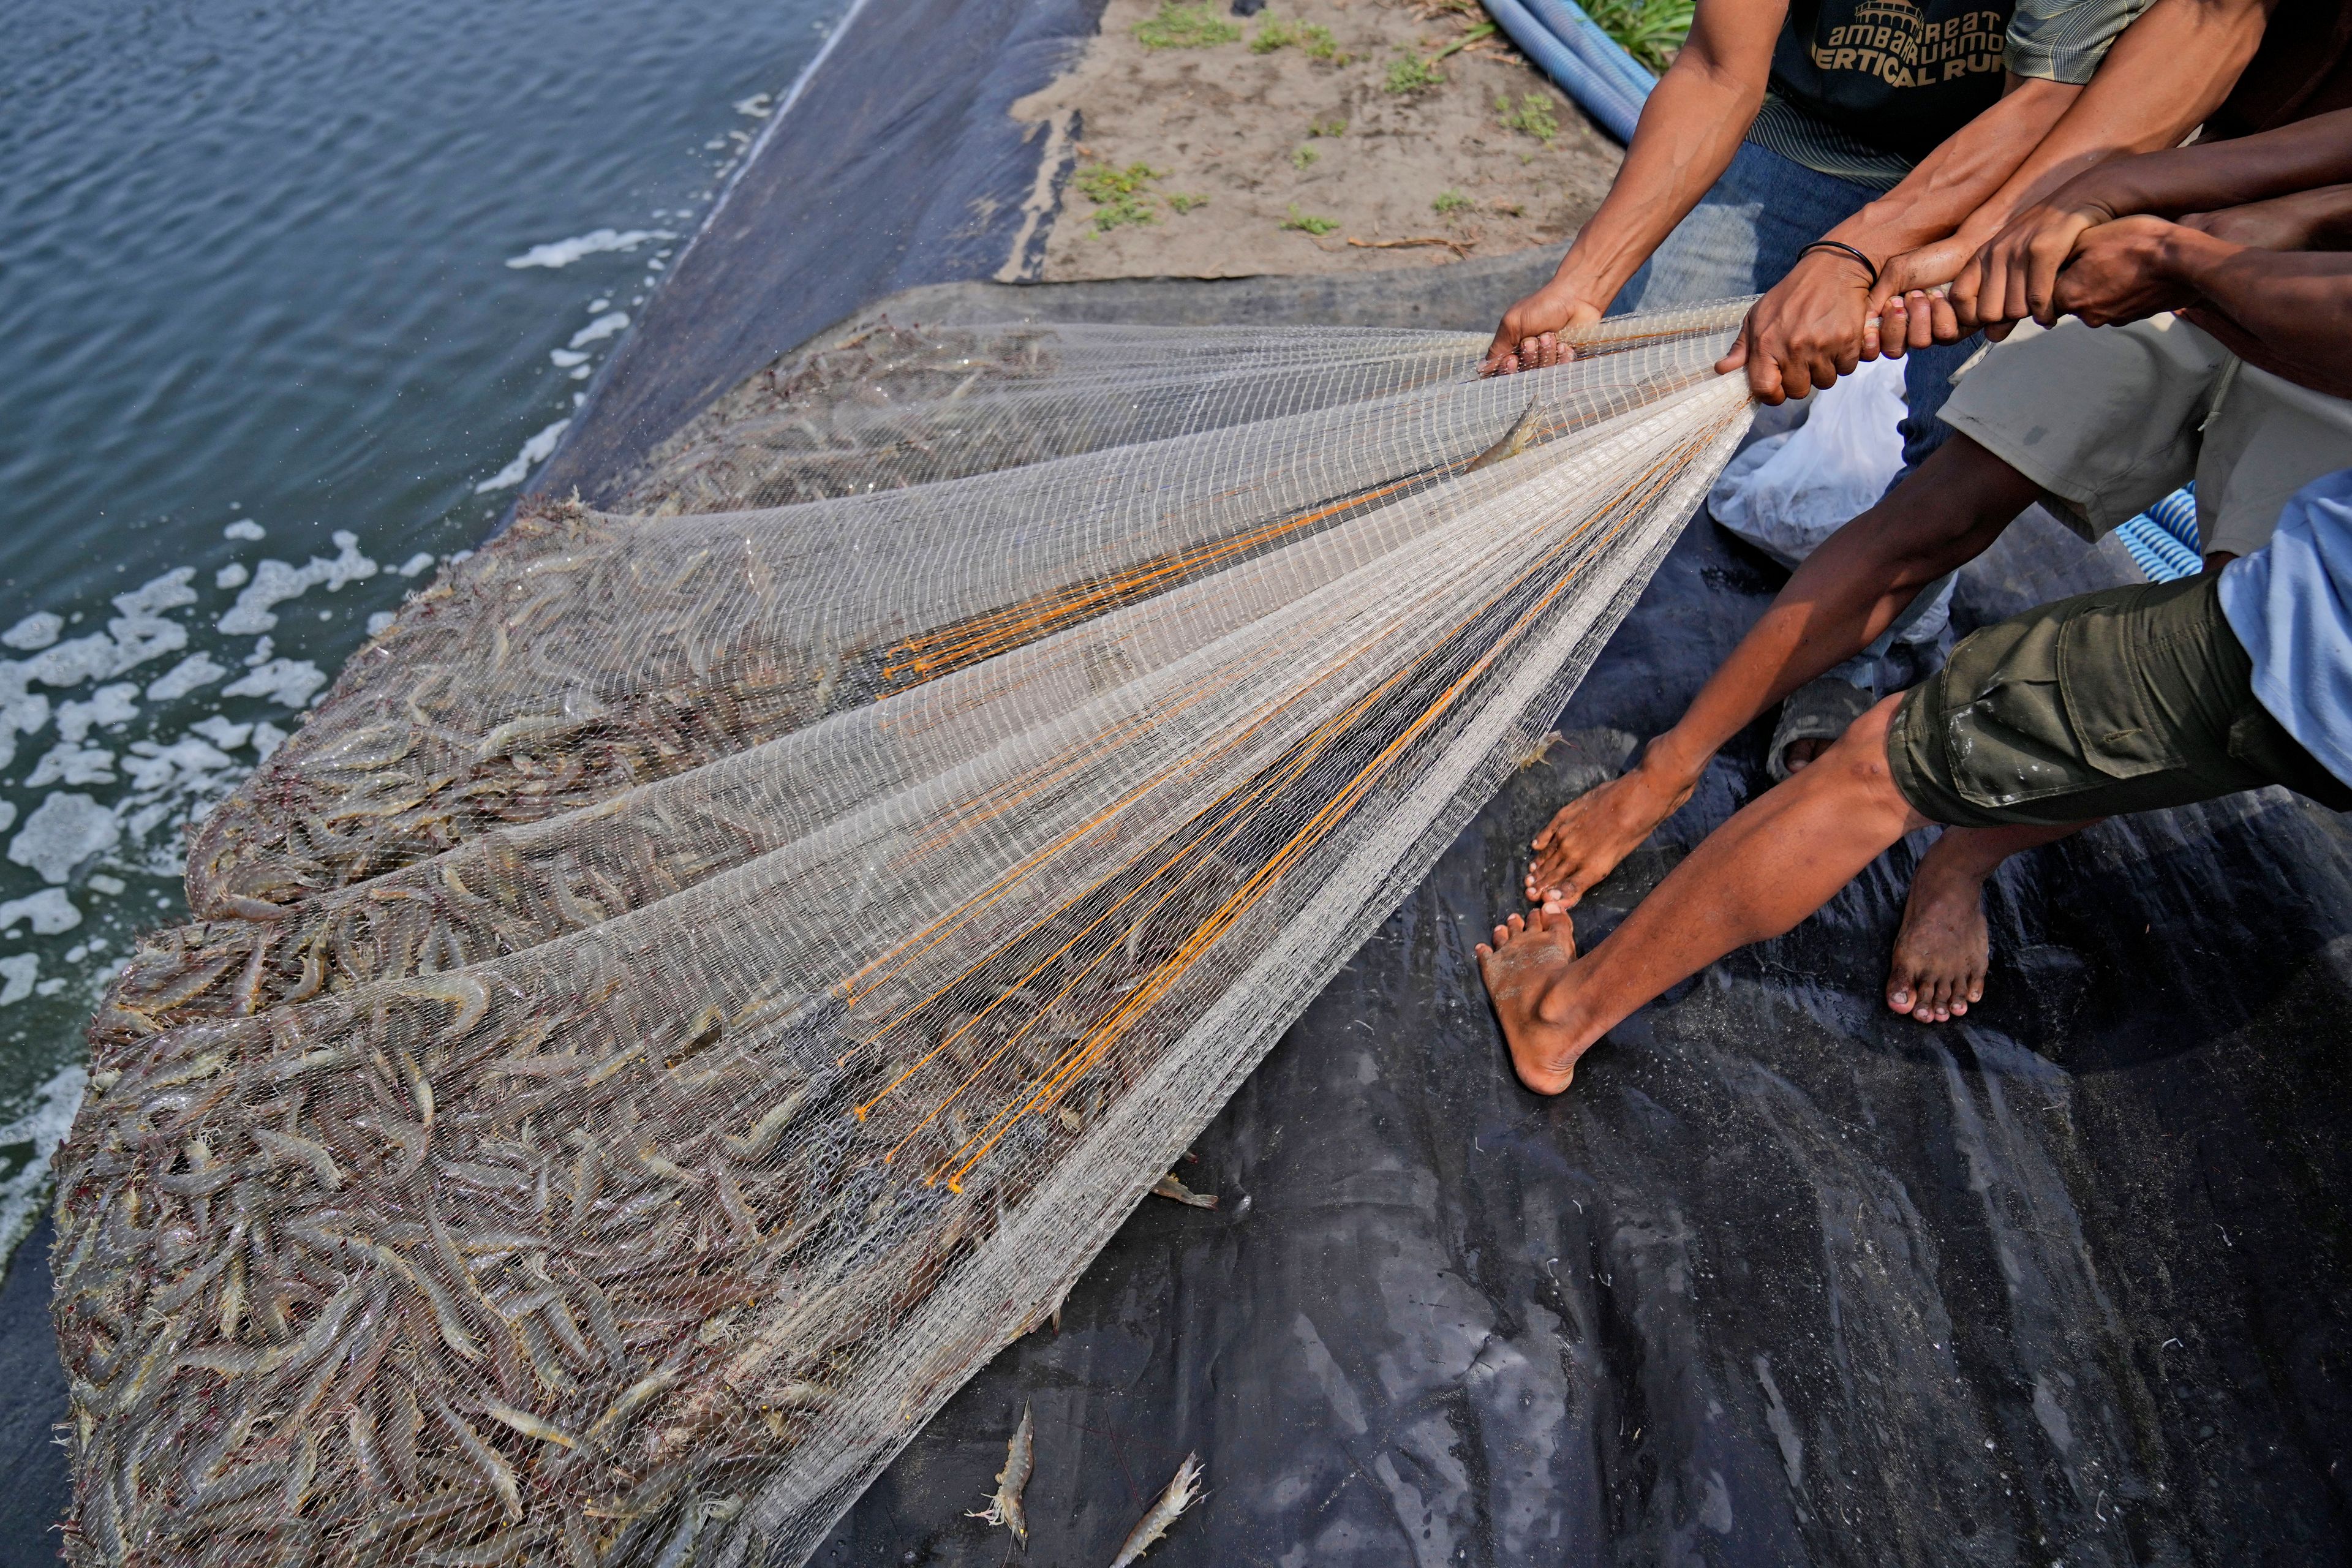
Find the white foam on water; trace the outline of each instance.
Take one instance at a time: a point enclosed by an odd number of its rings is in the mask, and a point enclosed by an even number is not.
[[[412,578],[431,568],[436,558],[429,552],[420,552],[411,557],[395,569],[398,574],[405,578]]]
[[[590,356],[585,353],[564,349],[556,349],[550,352],[550,360],[556,367],[566,369],[584,365]]]
[[[38,612],[24,617],[0,636],[0,644],[21,650],[31,651],[45,647],[55,642],[61,633],[65,623],[61,617],[50,612]]]
[[[265,530],[257,522],[250,519],[243,519],[232,522],[226,526],[223,531],[224,537],[234,540],[246,541],[257,541],[265,537]]]
[[[0,1007],[21,1001],[32,994],[39,967],[38,954],[22,953],[0,960]]]
[[[174,701],[206,685],[221,679],[229,673],[228,668],[213,659],[209,654],[201,650],[183,659],[163,675],[148,685],[145,694],[150,701]]]
[[[100,748],[86,748],[70,742],[62,742],[42,756],[24,782],[27,788],[41,788],[57,783],[76,785],[110,784],[116,781],[114,752]]]
[[[194,567],[181,567],[148,582],[131,592],[113,596],[111,601],[121,615],[133,617],[160,616],[163,612],[194,604],[199,596],[189,584],[194,574]]]
[[[601,342],[615,335],[629,325],[631,318],[626,311],[612,310],[597,316],[590,322],[573,333],[568,346],[576,351],[590,343]]]
[[[137,717],[139,687],[131,683],[119,683],[98,688],[88,701],[69,700],[58,704],[55,712],[58,732],[63,741],[78,743],[86,738],[91,727],[115,728]]]
[[[32,1144],[32,1157],[0,1179],[0,1259],[10,1256],[17,1243],[35,1224],[48,1194],[51,1160],[68,1131],[87,1082],[86,1069],[77,1062],[65,1067],[33,1093],[30,1102],[15,1119],[0,1126],[0,1160],[11,1145]],[[16,975],[5,967],[13,961],[0,961],[0,973],[7,973],[7,988],[0,997],[16,995]]]
[[[331,535],[339,553],[331,560],[314,556],[299,568],[274,559],[262,560],[251,583],[242,589],[235,605],[215,623],[220,631],[234,636],[264,634],[278,625],[272,606],[292,600],[322,584],[335,592],[351,582],[373,576],[380,569],[378,563],[357,550],[357,536],[344,530]]]
[[[395,613],[391,611],[382,611],[371,614],[366,623],[366,634],[372,638],[380,635],[393,625],[396,618]]]
[[[516,269],[538,268],[561,268],[589,255],[618,251],[631,251],[649,240],[676,238],[676,235],[665,230],[617,230],[605,226],[584,235],[534,246],[522,255],[506,259],[505,267]]]
[[[552,453],[571,421],[568,416],[548,426],[527,440],[518,455],[496,474],[475,487],[475,493],[483,494],[521,484],[536,466]]]
[[[234,750],[243,746],[256,727],[251,723],[236,723],[217,713],[189,726],[191,732],[205,739],[224,750]]]
[[[21,899],[0,901],[0,934],[11,931],[20,921],[29,921],[31,931],[37,935],[56,934],[78,926],[82,921],[81,913],[62,888],[47,888]]]
[[[235,589],[248,581],[250,574],[249,569],[243,563],[234,562],[218,569],[215,574],[215,586],[222,590]]]
[[[31,868],[47,883],[63,884],[78,865],[114,847],[121,838],[121,825],[114,813],[86,794],[58,792],[47,795],[9,845],[8,858],[13,864]]]
[[[271,659],[222,689],[225,697],[268,697],[289,708],[300,708],[329,680],[327,677],[313,661],[281,658]]]

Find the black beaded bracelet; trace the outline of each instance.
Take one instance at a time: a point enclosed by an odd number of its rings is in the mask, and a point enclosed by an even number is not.
[[[1868,289],[1874,289],[1880,277],[1880,268],[1867,255],[1855,247],[1832,239],[1820,239],[1801,248],[1800,257],[1816,250],[1829,249],[1838,251],[1860,262],[1869,272]]]

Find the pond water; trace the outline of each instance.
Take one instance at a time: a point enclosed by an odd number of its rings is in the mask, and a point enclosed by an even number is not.
[[[185,827],[289,731],[377,618],[490,528],[776,103],[815,53],[847,0],[620,0],[458,5],[450,0],[96,0],[16,11],[0,88],[0,1259],[8,1256],[46,1200],[47,1162],[79,1097],[84,1021],[137,932],[184,915],[178,875]]]

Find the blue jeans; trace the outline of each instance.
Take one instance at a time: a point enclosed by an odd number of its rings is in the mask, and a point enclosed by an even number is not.
[[[1856,212],[1879,194],[1866,186],[1821,174],[1752,144],[1743,143],[1724,174],[1623,288],[1608,313],[1614,315],[1765,292],[1783,279],[1803,247]],[[1905,469],[1895,482],[1945,441],[1950,431],[1935,416],[1951,390],[1950,376],[1980,344],[1974,337],[1960,343],[1912,353],[1905,358],[1907,416],[1903,424]]]
[[[1622,289],[1608,312],[1613,315],[1764,292],[1781,280],[1803,249],[1880,194],[1867,186],[1822,174],[1750,143],[1743,143],[1722,176]],[[1951,391],[1951,376],[1981,342],[1974,336],[1958,343],[1907,353],[1905,361],[1906,415],[1901,425],[1904,465],[1887,489],[1900,483],[1952,433],[1936,416]],[[1882,695],[1917,679],[1895,640],[1943,597],[1949,578],[1940,578],[1923,589],[1905,613],[1864,652],[1828,673]]]

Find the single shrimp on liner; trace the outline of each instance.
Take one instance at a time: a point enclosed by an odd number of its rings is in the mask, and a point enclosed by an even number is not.
[[[1137,1524],[1122,1544],[1110,1568],[1128,1568],[1139,1560],[1151,1546],[1163,1538],[1178,1518],[1200,1500],[1203,1495],[1199,1485],[1205,1469],[1196,1452],[1188,1455],[1154,1506]]]
[[[1004,1468],[995,1477],[998,1486],[988,1509],[966,1515],[1009,1529],[1025,1546],[1026,1526],[1022,1496],[1034,1467],[1034,1436],[1030,1406],[1024,1403],[1023,1416],[1009,1442]]]

